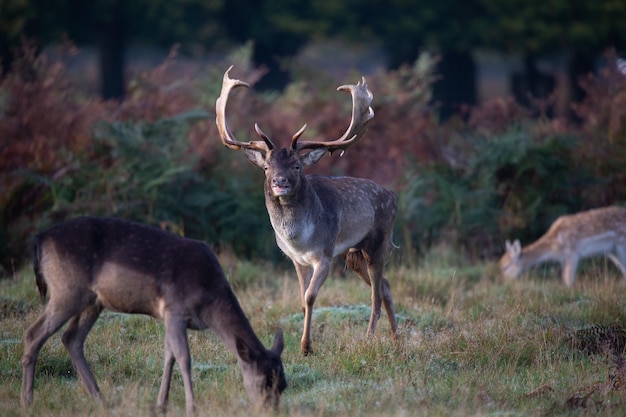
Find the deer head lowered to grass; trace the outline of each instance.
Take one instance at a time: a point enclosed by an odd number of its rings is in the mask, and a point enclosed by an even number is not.
[[[397,327],[389,281],[383,276],[383,269],[391,244],[392,232],[397,212],[397,198],[394,193],[369,180],[349,177],[332,177],[303,174],[303,168],[316,163],[328,152],[342,151],[359,141],[374,113],[370,106],[373,96],[364,79],[356,85],[340,86],[338,90],[351,92],[353,105],[351,123],[341,138],[329,142],[299,141],[306,125],[293,135],[290,147],[277,147],[256,124],[255,131],[262,140],[243,142],[236,140],[226,121],[226,106],[230,92],[235,88],[250,85],[228,77],[232,66],[224,74],[221,93],[216,102],[216,122],[222,142],[229,149],[243,149],[248,160],[265,171],[265,202],[278,246],[293,261],[300,284],[301,303],[304,314],[304,327],[300,349],[305,356],[311,353],[311,324],[313,307],[320,289],[328,275],[332,258],[340,254],[362,280],[371,286],[371,313],[367,334],[373,334],[381,312],[381,302],[385,308],[393,336],[397,336]]]
[[[83,384],[93,397],[102,397],[84,356],[84,343],[88,333],[104,308],[123,313],[151,315],[165,323],[165,364],[157,403],[160,409],[166,409],[173,366],[177,361],[183,378],[187,413],[193,413],[195,408],[191,374],[191,361],[186,330],[213,329],[228,349],[237,356],[245,388],[251,400],[258,405],[277,407],[286,382],[280,356],[284,345],[282,331],[278,329],[272,350],[266,349],[254,333],[215,256],[205,243],[180,237],[156,228],[118,219],[83,217],[54,226],[35,237],[33,251],[36,282],[43,299],[49,289],[50,297],[43,314],[25,331],[21,401],[25,407],[32,403],[36,358],[46,340],[68,322],[62,341]]]
[[[522,248],[520,241],[516,239],[512,244],[507,240],[504,245],[506,250],[500,261],[500,267],[504,276],[508,278],[517,278],[524,272],[544,262],[558,262],[561,267],[561,280],[568,287],[573,287],[579,262],[586,258],[603,255],[612,261],[626,279],[626,209],[618,206],[610,206],[585,211],[574,214],[561,216],[554,221],[546,233],[536,241],[527,246]]]

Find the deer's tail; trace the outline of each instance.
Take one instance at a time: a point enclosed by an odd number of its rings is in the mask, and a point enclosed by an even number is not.
[[[42,302],[46,299],[47,292],[47,285],[40,266],[42,248],[40,236],[36,236],[32,244],[32,250],[33,266],[36,282]]]

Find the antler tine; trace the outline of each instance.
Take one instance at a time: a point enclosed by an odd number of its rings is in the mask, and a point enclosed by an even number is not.
[[[228,148],[238,150],[242,148],[263,151],[267,151],[273,147],[270,140],[258,141],[241,142],[236,139],[232,133],[226,121],[226,107],[229,95],[231,91],[238,87],[243,87],[250,88],[249,84],[239,80],[230,78],[229,73],[233,67],[232,64],[224,74],[220,96],[216,99],[216,123],[222,143]]]
[[[299,138],[304,132],[307,127],[307,124],[304,124],[292,137],[292,147],[293,149],[297,149],[297,142]]]
[[[256,134],[260,137],[261,137],[267,146],[268,149],[274,149],[275,147],[274,143],[271,140],[268,135],[263,132],[259,126],[256,122],[254,126]]]
[[[298,150],[310,149],[327,148],[330,153],[340,149],[343,153],[350,146],[356,144],[366,130],[367,125],[374,116],[374,112],[370,105],[373,99],[373,95],[367,85],[365,78],[362,76],[362,80],[355,85],[343,85],[337,88],[338,91],[351,92],[353,107],[351,121],[349,126],[345,133],[338,139],[328,142],[311,141],[296,143],[297,137],[292,146]]]

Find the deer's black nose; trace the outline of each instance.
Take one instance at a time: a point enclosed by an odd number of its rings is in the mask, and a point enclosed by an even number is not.
[[[285,186],[289,185],[288,180],[286,177],[282,176],[277,176],[272,179],[272,184],[276,186]]]

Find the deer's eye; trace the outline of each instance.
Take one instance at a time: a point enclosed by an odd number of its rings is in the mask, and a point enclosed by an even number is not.
[[[264,172],[265,171],[269,170],[268,169],[268,165],[267,164],[263,165]]]
[[[301,166],[299,164],[295,164],[297,165],[294,165],[294,169],[295,171],[299,171],[301,170]]]

